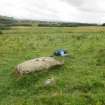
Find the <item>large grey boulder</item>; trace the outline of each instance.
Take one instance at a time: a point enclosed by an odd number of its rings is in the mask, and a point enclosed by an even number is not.
[[[19,75],[27,74],[32,72],[44,70],[49,69],[56,66],[61,66],[65,63],[59,61],[52,57],[39,57],[41,58],[37,58],[30,60],[29,60],[17,65],[16,69],[16,73],[21,74]]]

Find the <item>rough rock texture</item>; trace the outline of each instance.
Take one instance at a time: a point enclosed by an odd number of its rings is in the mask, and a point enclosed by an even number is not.
[[[49,69],[56,66],[60,66],[63,65],[63,62],[61,62],[52,57],[42,57],[38,58],[26,61],[22,63],[17,65],[16,69],[16,73],[21,74],[19,75],[31,73],[32,72],[44,70]]]

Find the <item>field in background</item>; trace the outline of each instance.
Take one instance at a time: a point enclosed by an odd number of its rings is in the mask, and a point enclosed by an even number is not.
[[[0,105],[105,105],[105,27],[73,27],[69,28],[61,27],[63,28],[55,27],[50,28],[48,27],[23,27],[17,26],[19,27],[13,27],[9,30],[4,30],[0,36]],[[47,72],[41,72],[30,75],[23,76],[22,78],[18,79],[12,74],[17,64],[29,59],[42,56],[50,56],[55,50],[61,48],[66,48],[71,55],[71,58],[61,58],[66,61],[64,66]],[[56,83],[55,85],[45,87],[43,82],[52,77],[55,77]]]

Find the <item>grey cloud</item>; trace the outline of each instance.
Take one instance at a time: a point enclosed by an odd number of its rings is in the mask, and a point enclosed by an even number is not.
[[[79,6],[83,4],[84,2],[84,0],[61,0],[67,2],[75,6]]]
[[[105,4],[105,0],[62,0],[70,4],[71,5],[76,6],[74,7],[78,8],[78,10],[89,12],[105,12],[105,8],[103,8],[103,4]]]

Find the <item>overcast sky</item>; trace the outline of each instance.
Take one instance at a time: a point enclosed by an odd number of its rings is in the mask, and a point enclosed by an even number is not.
[[[81,22],[98,23],[100,23],[105,22],[105,0],[0,0],[0,15],[12,16],[17,18],[24,19],[24,18],[27,19],[50,20],[54,21],[58,20],[58,21]]]

